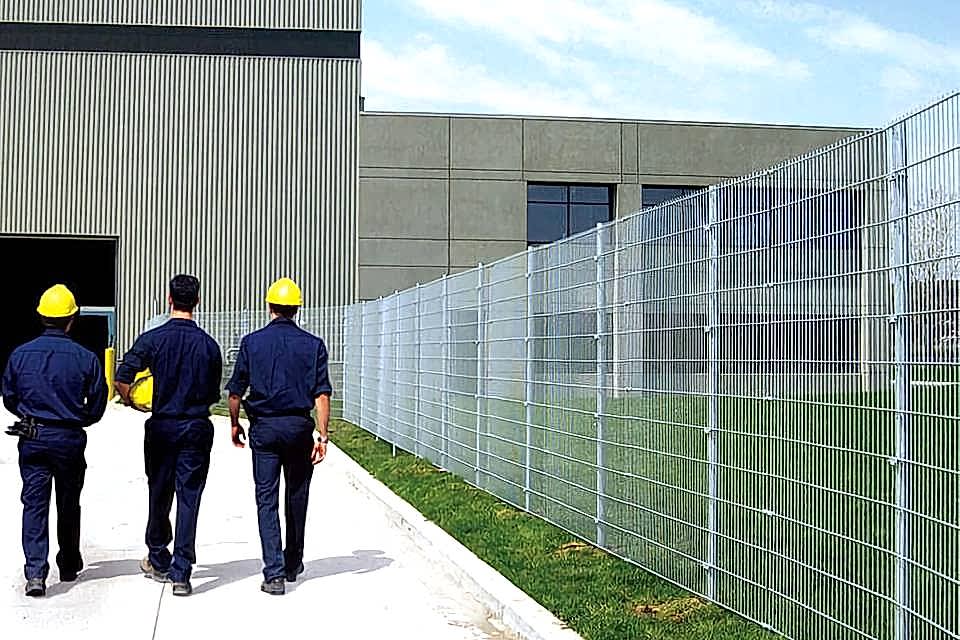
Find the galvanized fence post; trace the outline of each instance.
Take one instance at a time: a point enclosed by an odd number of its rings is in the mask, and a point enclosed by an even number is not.
[[[422,383],[422,378],[421,317],[421,285],[417,282],[416,289],[415,321],[416,323],[414,336],[416,353],[416,378],[414,432],[414,452],[416,456],[422,457],[421,438]]]
[[[605,251],[604,234],[604,224],[598,224],[595,229],[596,237],[595,265],[596,275],[596,332],[595,336],[596,376],[596,410],[595,414],[596,436],[596,542],[598,547],[604,548],[606,543],[605,536],[605,510],[604,498],[606,491],[605,451],[606,393],[606,365],[604,336],[606,332],[606,308],[604,256]]]
[[[888,223],[890,234],[890,261],[893,304],[893,314],[890,319],[893,332],[894,361],[895,431],[895,455],[890,461],[894,468],[896,513],[895,524],[896,567],[895,588],[896,609],[895,640],[906,640],[911,636],[908,613],[910,593],[909,588],[909,500],[910,490],[908,472],[911,398],[910,361],[911,354],[910,335],[910,255],[908,186],[906,168],[906,146],[904,126],[901,122],[890,129],[887,143],[889,168],[888,183]]]
[[[386,411],[387,393],[387,355],[386,340],[388,328],[387,323],[386,305],[382,295],[378,300],[377,306],[380,316],[379,320],[380,328],[378,338],[378,342],[380,366],[378,383],[380,393],[378,394],[376,416],[376,434],[379,439],[383,439],[383,424]]]
[[[365,353],[365,304],[362,303],[357,306],[357,315],[359,319],[359,352],[358,375],[358,408],[357,415],[358,425],[361,426],[365,424],[364,415]]]
[[[400,310],[400,298],[399,291],[394,291],[394,308],[395,312],[394,325],[394,338],[393,342],[394,350],[394,365],[391,377],[392,381],[393,397],[393,414],[391,422],[391,441],[392,455],[396,457],[397,449],[397,441],[399,433],[398,426],[399,414],[399,403],[401,386],[400,382],[401,358],[400,337],[401,333]]]
[[[526,277],[527,290],[526,301],[526,322],[524,346],[525,358],[525,392],[524,396],[525,416],[524,478],[524,509],[529,512],[531,507],[531,453],[534,416],[534,378],[535,374],[533,345],[535,326],[533,311],[535,256],[534,247],[528,247],[527,252]]]
[[[708,552],[705,567],[707,571],[707,597],[715,602],[717,597],[718,529],[718,448],[721,340],[720,319],[720,213],[718,209],[718,187],[710,187],[708,194],[708,224],[706,229],[709,243],[708,290],[708,323],[707,327],[708,359],[708,412],[706,428],[709,502],[708,507]]]
[[[441,411],[441,424],[442,468],[449,469],[449,435],[450,395],[449,390],[451,379],[451,369],[450,365],[451,355],[451,334],[448,297],[448,276],[444,274],[442,280],[442,320],[443,330],[442,353]]]
[[[477,310],[476,368],[476,423],[475,446],[476,450],[475,467],[475,483],[479,488],[481,481],[481,434],[483,399],[485,391],[484,387],[485,333],[484,290],[484,265],[480,263],[477,270],[478,278],[476,290]]]

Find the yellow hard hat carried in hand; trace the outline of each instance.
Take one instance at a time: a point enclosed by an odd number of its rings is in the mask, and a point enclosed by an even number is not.
[[[49,318],[64,318],[71,317],[79,311],[74,295],[67,287],[61,284],[57,284],[45,291],[40,299],[37,311],[41,316]]]
[[[136,374],[134,381],[130,386],[130,406],[142,412],[149,412],[152,410],[153,380],[151,370],[147,369]]]
[[[281,278],[273,283],[268,290],[266,300],[270,304],[285,306],[302,306],[302,294],[300,289],[294,281],[288,278]]]

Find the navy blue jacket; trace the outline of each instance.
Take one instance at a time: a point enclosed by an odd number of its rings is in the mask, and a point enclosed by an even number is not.
[[[324,342],[319,338],[301,329],[290,319],[278,318],[262,329],[243,338],[233,374],[226,388],[230,394],[243,397],[249,387],[250,392],[243,404],[250,418],[309,415],[318,396],[333,393],[328,374],[328,354]]]
[[[3,403],[7,410],[19,418],[30,417],[46,425],[82,428],[98,422],[104,414],[107,401],[107,388],[101,364],[94,354],[71,339],[63,331],[50,329],[41,336],[17,348],[10,357],[2,380]]]
[[[191,320],[172,318],[162,325],[141,335],[124,357],[116,375],[116,381],[130,385],[139,371],[149,368],[153,376],[152,414],[154,418],[178,419],[207,418],[210,414],[210,406],[220,400],[220,386],[222,375],[222,358],[218,344]]]

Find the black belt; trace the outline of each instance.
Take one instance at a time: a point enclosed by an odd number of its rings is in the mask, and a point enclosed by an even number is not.
[[[33,418],[27,418],[24,420],[30,420],[38,427],[44,427],[62,429],[72,429],[81,430],[85,427],[84,423],[73,421],[66,421],[52,420]]]
[[[309,411],[305,412],[274,413],[268,414],[250,414],[248,411],[248,415],[252,421],[264,419],[274,419],[293,418],[297,418],[309,420],[311,417]]]

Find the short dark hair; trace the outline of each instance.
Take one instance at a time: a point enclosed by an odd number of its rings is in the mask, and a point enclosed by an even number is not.
[[[296,306],[269,304],[270,311],[286,319],[292,319],[296,314],[299,308]]]
[[[46,329],[54,329],[64,331],[66,331],[71,322],[75,316],[71,316],[58,318],[54,318],[41,316],[41,324]]]
[[[199,302],[200,282],[196,277],[189,275],[177,275],[170,281],[170,294],[172,301],[174,310],[179,311],[192,312],[196,307]]]

